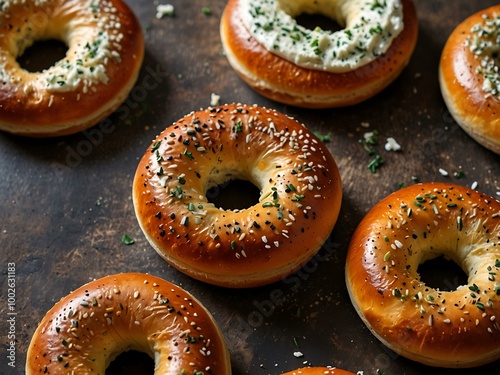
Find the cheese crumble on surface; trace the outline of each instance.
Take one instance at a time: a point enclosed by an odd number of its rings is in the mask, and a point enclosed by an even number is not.
[[[397,151],[401,150],[401,147],[393,137],[388,137],[385,146],[385,150],[388,151]]]
[[[210,105],[213,106],[218,106],[220,103],[220,95],[219,95],[215,93],[211,93]]]
[[[156,16],[157,19],[160,19],[166,16],[173,16],[174,14],[174,6],[170,4],[159,4],[158,6],[157,4],[156,11],[157,11]]]

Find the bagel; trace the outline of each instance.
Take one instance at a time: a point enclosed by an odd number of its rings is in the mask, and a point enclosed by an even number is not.
[[[498,320],[500,316],[500,202],[479,192],[461,186],[442,183],[425,183],[407,187],[393,193],[375,205],[356,228],[348,250],[346,265],[346,282],[350,297],[356,310],[366,325],[381,342],[400,355],[427,365],[452,368],[478,366],[500,359],[500,326]],[[468,283],[450,291],[445,291],[434,288],[422,281],[417,269],[422,262],[442,255],[454,261],[468,274]]]
[[[439,66],[439,79],[442,96],[447,107],[455,121],[475,140],[486,148],[500,155],[500,64],[498,60],[498,41],[500,37],[500,5],[495,5],[472,15],[457,26],[448,38],[441,55]]]
[[[44,317],[35,331],[28,349],[26,364],[26,375],[43,374],[104,374],[107,367],[117,355],[130,349],[148,353],[155,361],[155,374],[179,374],[183,373],[208,374],[231,374],[229,354],[222,335],[214,319],[201,303],[183,289],[157,277],[138,273],[126,273],[107,276],[84,285],[60,300]]]
[[[412,0],[390,0],[383,2],[369,2],[362,0],[322,0],[318,1],[264,0],[229,0],[221,19],[220,32],[222,44],[229,63],[247,84],[262,95],[276,101],[300,107],[313,108],[339,107],[357,104],[377,94],[397,78],[410,59],[415,47],[418,34],[418,21]],[[337,21],[343,29],[337,32],[324,31],[320,29],[310,30],[298,24],[295,17],[303,13],[322,14]]]
[[[239,104],[228,104],[191,113],[180,119],[157,136],[148,148],[139,163],[133,182],[133,203],[139,224],[152,247],[169,263],[179,270],[196,279],[226,287],[253,287],[277,281],[297,270],[315,255],[330,234],[338,217],[342,196],[339,172],[331,153],[306,127],[295,120],[274,110]],[[207,191],[232,179],[248,180],[261,190],[258,204],[241,210],[227,210],[217,207],[207,199]]]
[[[143,60],[144,44],[141,26],[130,8],[121,0],[90,1],[80,0],[5,0],[0,5],[0,130],[23,136],[43,137],[67,135],[89,128],[113,112],[125,99],[136,81]],[[68,46],[66,56],[51,67],[40,72],[29,72],[21,68],[16,59],[35,42],[44,39],[58,39]]]
[[[339,369],[331,367],[307,367],[281,374],[284,375],[355,375],[354,373]]]

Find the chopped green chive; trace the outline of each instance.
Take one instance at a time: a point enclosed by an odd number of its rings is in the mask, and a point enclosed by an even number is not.
[[[156,161],[159,162],[163,161],[163,156],[158,152],[160,151],[156,150]]]
[[[469,286],[469,289],[474,292],[479,292],[479,287],[475,284],[471,285],[473,286]]]
[[[380,154],[376,154],[374,158],[374,159],[371,160],[368,165],[368,169],[373,173],[376,173],[376,170],[381,167],[384,162]]]
[[[238,132],[242,132],[243,128],[243,125],[241,121],[237,121],[239,122],[236,122],[235,127],[235,132],[240,133]]]
[[[135,243],[134,239],[131,238],[128,234],[124,234],[122,237],[121,242],[126,245],[130,245]]]
[[[158,150],[161,144],[161,140],[160,140],[156,142],[155,143],[152,147],[151,150],[152,153],[157,150]]]
[[[326,134],[322,134],[316,131],[313,131],[313,133],[321,142],[325,143],[330,142],[332,138],[330,133]]]

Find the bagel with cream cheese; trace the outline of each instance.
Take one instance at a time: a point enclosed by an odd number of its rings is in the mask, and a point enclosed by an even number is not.
[[[347,106],[359,103],[375,95],[396,79],[409,61],[415,47],[418,34],[418,21],[412,0],[389,0],[382,2],[359,0],[282,1],[274,0],[229,0],[221,20],[220,32],[223,48],[230,64],[243,80],[259,93],[273,100],[300,107],[319,108]],[[336,21],[341,26],[341,30],[334,32],[317,28],[311,30],[298,24],[296,17],[304,13],[324,15]]]
[[[0,5],[0,130],[19,135],[37,137],[59,136],[75,133],[90,127],[112,113],[126,98],[138,77],[144,54],[144,44],[141,26],[131,9],[121,0],[92,1],[76,0],[4,0]],[[64,42],[68,48],[65,57],[46,70],[39,72],[30,72],[20,67],[17,58],[37,40],[54,39]]]

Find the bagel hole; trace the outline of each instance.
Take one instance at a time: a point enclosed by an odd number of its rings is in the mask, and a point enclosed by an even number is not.
[[[145,375],[154,375],[154,362],[152,358],[147,354],[139,351],[132,350],[120,354],[112,361],[106,370],[105,375],[134,375],[138,374]]]
[[[314,30],[317,26],[323,30],[328,31],[335,32],[345,29],[338,22],[331,18],[320,14],[311,14],[303,13],[295,17],[297,24],[309,30]]]
[[[260,195],[260,190],[248,180],[236,179],[232,179],[218,185],[214,186],[207,190],[206,195],[208,201],[216,206],[225,210],[239,210],[248,208],[258,203]]]
[[[54,66],[59,61],[65,58],[68,48],[64,42],[56,39],[51,39],[47,40],[40,40],[36,41],[24,51],[24,53],[17,58],[17,61],[22,68],[29,72],[40,72]]]
[[[443,291],[454,291],[460,286],[468,284],[468,276],[458,264],[454,261],[444,257],[445,256],[438,256],[438,257],[428,260],[419,265],[418,270],[421,281],[425,283],[429,287]]]

